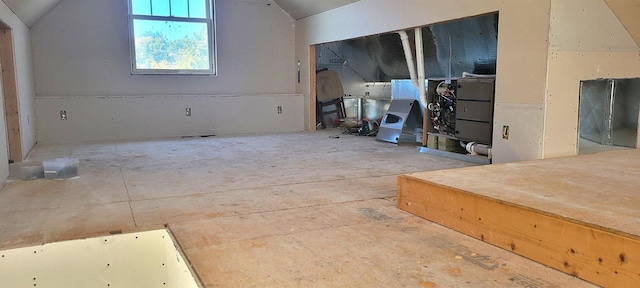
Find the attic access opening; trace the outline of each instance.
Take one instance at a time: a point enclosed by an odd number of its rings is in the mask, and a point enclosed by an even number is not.
[[[638,143],[638,121],[640,110],[640,77],[631,79],[604,79],[581,81],[580,96],[578,154],[586,154],[604,151],[631,148],[636,148]]]

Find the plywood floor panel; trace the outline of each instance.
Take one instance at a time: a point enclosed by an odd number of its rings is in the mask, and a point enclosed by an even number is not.
[[[83,165],[82,177],[71,180],[38,180],[32,181],[10,180],[0,194],[0,211],[7,212],[58,208],[73,207],[97,204],[107,204],[117,202],[127,202],[129,197],[122,179],[122,172],[117,168],[103,167],[99,169],[86,167],[89,165]]]
[[[436,225],[395,208],[396,176],[400,174],[474,166],[469,163],[417,153],[413,145],[396,146],[374,141],[372,137],[341,135],[339,130],[327,130],[314,133],[302,133],[129,141],[59,145],[37,145],[28,160],[35,162],[58,157],[76,157],[80,159],[80,178],[58,181],[41,179],[32,181],[12,180],[0,192],[0,249],[93,236],[97,234],[169,225],[207,287],[535,287],[594,287],[589,284]]]
[[[516,256],[443,227],[430,223],[408,214],[390,210],[378,211],[378,215],[388,215],[385,219],[372,219],[359,223],[321,229],[295,230],[238,240],[220,241],[212,245],[208,244],[186,247],[186,253],[205,282],[212,287],[254,287],[262,285],[276,287],[498,287],[594,287],[573,277],[558,276],[557,271]],[[200,233],[211,236],[218,233],[210,229],[216,225],[204,225],[197,229]],[[347,209],[337,213],[344,219],[356,211]],[[269,221],[277,222],[280,215],[273,214],[265,217],[275,217]],[[181,235],[185,230],[175,229],[176,235]],[[374,204],[368,208],[376,210],[379,204]],[[220,259],[214,263],[210,258]],[[236,227],[241,231],[247,227]]]
[[[9,212],[0,213],[0,225],[2,249],[12,247],[21,247],[59,241],[77,239],[96,235],[107,234],[112,231],[132,229],[135,225],[130,210],[129,205],[126,201],[103,204],[47,209],[35,209],[27,211]]]
[[[322,205],[387,197],[394,194],[395,176],[376,177],[336,180],[328,182],[316,182],[271,186],[261,188],[245,189],[216,192],[178,197],[172,197],[147,200],[132,201],[131,205],[139,225],[170,223],[234,215],[241,215],[278,210],[283,210]],[[359,189],[347,189],[343,187],[356,187]]]

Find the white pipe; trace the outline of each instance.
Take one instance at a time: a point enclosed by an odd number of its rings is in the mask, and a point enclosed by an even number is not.
[[[416,57],[419,87],[417,87],[420,93],[420,97],[419,98],[421,103],[423,107],[427,108],[429,104],[426,98],[425,76],[424,59],[423,41],[422,32],[422,28],[415,28]]]
[[[467,72],[463,72],[462,75],[463,78],[469,77],[484,78],[496,78],[496,75],[494,74],[476,74]]]
[[[492,157],[492,147],[487,145],[477,143],[473,142],[470,142],[465,145],[461,140],[461,145],[465,148],[466,148],[467,152],[473,155],[484,155],[488,157],[490,160]]]
[[[418,75],[416,75],[416,69],[409,41],[409,37],[405,31],[396,31],[400,36],[411,79],[414,86],[419,92],[420,94],[419,100],[422,107],[427,108],[429,104],[426,98],[424,59],[422,32],[421,28],[415,28],[415,35],[416,51]]]
[[[398,31],[395,33],[398,33],[401,39],[405,56],[409,71],[410,77],[416,89],[419,89],[419,84],[417,79],[414,61],[409,41],[409,38],[406,32],[407,31]]]

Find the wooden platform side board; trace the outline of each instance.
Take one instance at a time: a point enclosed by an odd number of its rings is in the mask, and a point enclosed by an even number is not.
[[[398,208],[444,226],[551,267],[571,275],[604,287],[638,287],[640,280],[640,237],[623,233],[534,209],[431,182],[426,179],[401,174],[398,178]]]

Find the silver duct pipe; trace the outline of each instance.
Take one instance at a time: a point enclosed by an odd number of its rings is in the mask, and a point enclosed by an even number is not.
[[[426,98],[425,76],[424,65],[424,57],[422,33],[421,28],[415,28],[416,55],[418,68],[419,77],[416,74],[416,69],[409,41],[409,38],[406,31],[396,31],[400,36],[409,72],[413,85],[420,93],[420,102],[423,107],[428,107],[428,102]]]

